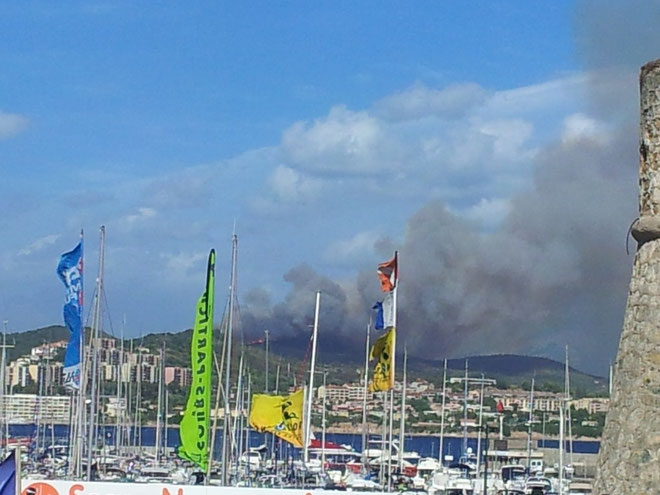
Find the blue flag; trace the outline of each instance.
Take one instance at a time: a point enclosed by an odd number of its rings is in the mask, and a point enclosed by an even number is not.
[[[80,386],[81,362],[82,318],[83,296],[83,245],[82,239],[74,249],[62,255],[57,268],[57,273],[67,289],[63,313],[64,321],[71,334],[65,356],[63,369],[64,375],[64,385],[69,388],[77,390]]]
[[[372,307],[376,312],[374,327],[377,330],[382,330],[385,328],[384,321],[383,303],[379,301]]]
[[[0,495],[15,495],[16,492],[15,487],[17,477],[16,476],[16,461],[15,456],[17,452],[13,451],[0,465]]]

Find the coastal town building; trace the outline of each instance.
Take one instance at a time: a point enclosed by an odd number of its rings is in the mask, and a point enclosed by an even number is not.
[[[67,396],[41,396],[34,394],[13,394],[9,395],[0,396],[0,409],[1,410],[6,422],[14,424],[27,424],[36,423],[38,418],[40,422],[65,424],[70,422],[71,399]]]
[[[334,402],[362,401],[364,397],[364,387],[360,384],[344,384],[342,385],[327,385],[318,387],[317,392],[317,398],[322,399],[325,397],[327,401]],[[367,391],[367,399],[370,400],[373,398],[373,393]]]
[[[135,352],[125,351],[118,348],[115,339],[97,339],[100,376],[103,381],[116,383],[118,379],[123,383],[157,383],[160,358],[158,354],[151,353],[148,348],[138,347]],[[22,356],[7,364],[6,369],[6,383],[9,388],[16,387],[24,388],[32,384],[36,384],[38,390],[46,391],[45,387],[60,386],[63,382],[63,365],[61,361],[56,361],[57,353],[66,347],[67,342],[61,341],[33,347],[28,355]],[[175,372],[173,380],[183,386],[189,385],[190,375],[190,368],[179,368]],[[89,345],[85,348],[89,355]]]
[[[166,385],[174,383],[182,387],[187,387],[191,385],[192,381],[192,371],[190,368],[180,367],[164,367],[164,380]]]

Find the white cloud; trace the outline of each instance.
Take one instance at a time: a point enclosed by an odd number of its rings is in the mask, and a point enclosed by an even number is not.
[[[460,204],[475,204],[482,199],[505,198],[519,191],[531,178],[532,163],[539,147],[551,139],[555,139],[565,116],[579,108],[580,96],[587,86],[588,77],[584,74],[573,74],[538,84],[503,91],[489,92],[473,82],[438,89],[417,85],[384,98],[366,110],[352,110],[342,105],[333,107],[325,117],[296,123],[284,131],[281,146],[281,164],[265,186],[270,189],[257,202],[268,202],[268,209],[302,195],[299,190],[302,180],[314,182],[314,195],[304,197],[321,201],[347,192],[345,181],[351,181],[355,190],[376,191],[372,184],[377,180],[381,191],[395,188],[399,198],[416,197],[420,202],[437,198],[449,201],[460,197]]]
[[[337,261],[354,259],[356,258],[360,259],[373,254],[374,246],[375,242],[378,238],[378,234],[372,231],[365,231],[355,234],[352,238],[336,241],[328,246],[324,253],[324,258],[329,261]]]
[[[135,213],[131,213],[122,217],[119,221],[119,225],[129,228],[145,221],[153,218],[157,215],[157,211],[153,208],[149,207],[139,207]]]
[[[477,84],[473,83],[451,85],[441,89],[434,89],[421,85],[416,85],[408,89],[386,97],[374,104],[374,113],[387,120],[396,121],[414,120],[432,116],[447,119],[454,119],[462,117],[475,107],[483,104],[488,94],[486,90]]]
[[[165,274],[170,279],[174,279],[175,280],[185,278],[192,274],[192,270],[195,270],[195,275],[198,275],[198,266],[200,265],[207,259],[208,253],[204,252],[182,252],[178,253],[161,253],[160,258],[164,260],[166,269]]]
[[[511,203],[509,199],[499,198],[487,199],[483,197],[480,201],[461,211],[457,211],[456,213],[466,218],[477,225],[481,229],[489,231],[495,230],[507,216],[511,209]]]
[[[319,190],[320,182],[286,166],[278,165],[268,180],[271,189],[278,199],[288,202],[294,202],[310,198]]]
[[[365,111],[352,111],[343,106],[336,106],[331,109],[326,118],[318,119],[311,123],[297,122],[284,132],[281,146],[286,159],[292,166],[322,174],[373,174],[393,166],[392,153],[396,153],[397,146],[394,137],[387,134],[380,119],[376,118]]]
[[[62,235],[56,234],[51,234],[40,238],[19,250],[17,254],[20,256],[28,256],[33,254],[55,243]]]
[[[575,73],[540,83],[496,92],[486,102],[483,109],[483,114],[501,116],[537,114],[562,108],[572,107],[586,92],[589,81],[588,73]]]
[[[500,158],[506,160],[511,160],[515,157],[521,157],[527,154],[527,158],[532,158],[533,151],[528,148],[524,150],[524,147],[532,136],[533,130],[533,126],[530,122],[520,119],[502,119],[486,122],[480,126],[480,131],[485,135],[493,138],[492,145],[492,150],[496,158]]]
[[[249,203],[253,210],[261,214],[270,215],[314,200],[322,189],[322,181],[309,175],[303,171],[299,171],[284,165],[277,165],[266,181],[267,192],[252,196]]]
[[[604,142],[607,138],[607,134],[603,125],[597,120],[582,113],[577,113],[567,116],[563,123],[563,127],[561,139],[564,144],[569,144],[572,142],[586,139]]]
[[[4,113],[0,110],[0,140],[11,137],[21,132],[27,128],[29,122],[27,118],[17,114]]]

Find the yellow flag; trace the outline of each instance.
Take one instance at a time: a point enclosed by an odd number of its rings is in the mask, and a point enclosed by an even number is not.
[[[303,426],[302,422],[303,412],[303,390],[301,389],[288,396],[273,396],[262,394],[253,394],[249,421],[251,426],[261,432],[270,432],[297,447],[303,447]]]
[[[393,359],[393,353],[396,329],[392,326],[388,332],[377,339],[370,351],[370,361],[376,359],[376,363],[374,369],[373,379],[369,386],[370,391],[388,391],[393,385],[394,380]]]

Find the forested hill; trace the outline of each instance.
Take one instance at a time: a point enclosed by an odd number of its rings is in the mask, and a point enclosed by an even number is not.
[[[517,385],[528,387],[534,377],[537,390],[559,391],[563,389],[564,379],[564,364],[544,357],[517,355],[486,355],[448,359],[448,373],[450,377],[462,376],[465,371],[465,363],[467,359],[470,375],[474,377],[482,373],[488,378],[494,379],[503,387]],[[331,352],[324,351],[322,338],[319,344],[318,366],[328,369],[328,381],[335,383],[357,381],[364,364],[364,349],[347,344],[342,346],[339,338],[333,338]],[[192,329],[179,332],[169,333],[155,333],[123,341],[125,350],[141,346],[155,353],[164,345],[166,366],[189,366]],[[272,339],[269,356],[271,379],[278,364],[286,373],[286,382],[301,374],[301,362],[309,358],[309,339]],[[69,331],[64,326],[50,326],[44,328],[6,335],[7,343],[16,345],[8,350],[9,360],[28,354],[31,348],[49,342],[69,339]],[[570,371],[571,389],[578,395],[603,395],[607,390],[607,379],[582,372],[571,367]],[[442,383],[443,359],[431,360],[409,356],[408,365],[410,379],[423,378],[438,385]],[[242,348],[246,351],[246,359],[256,382],[262,381],[265,369],[265,347],[261,339],[233,345],[236,352]],[[214,347],[220,353],[222,345],[220,332],[215,332]],[[402,366],[400,358],[397,367]],[[90,332],[86,329],[87,339]]]

